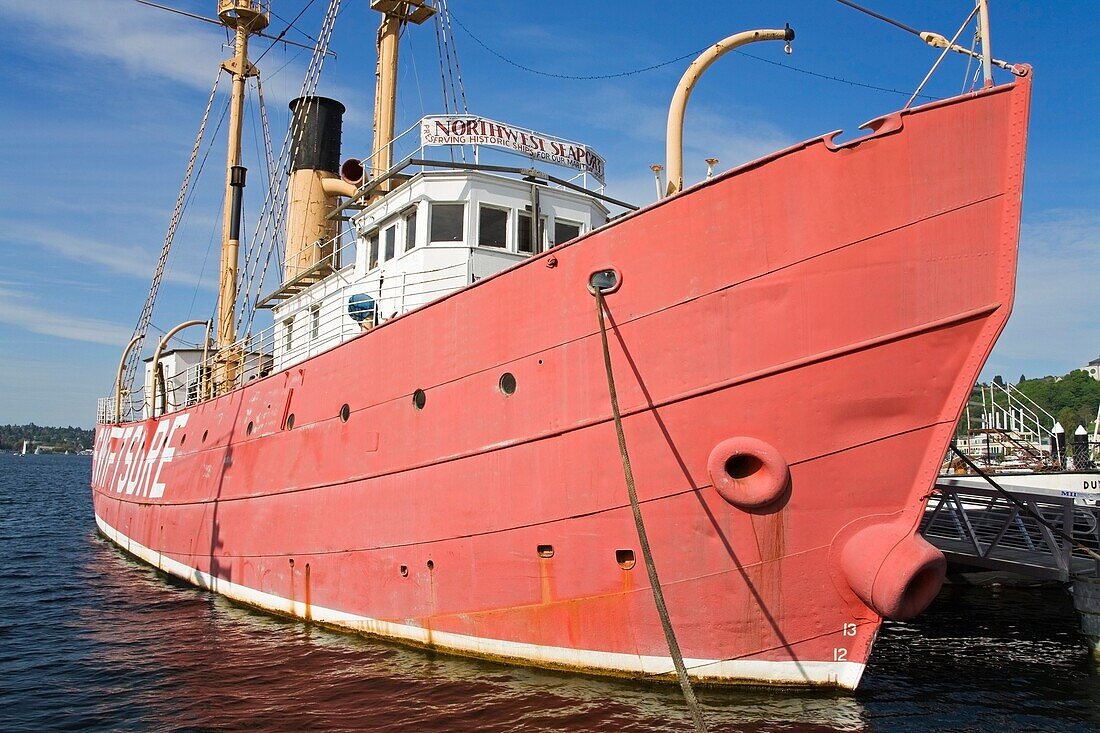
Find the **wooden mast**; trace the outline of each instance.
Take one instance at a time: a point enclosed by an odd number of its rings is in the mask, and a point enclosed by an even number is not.
[[[371,8],[381,13],[382,19],[377,38],[376,90],[373,121],[374,125],[374,137],[369,171],[372,176],[384,175],[392,165],[392,144],[394,136],[399,37],[402,23],[421,24],[437,12],[430,0],[372,0]],[[383,184],[386,191],[388,184]]]
[[[244,182],[244,170],[240,168],[242,119],[246,79],[259,73],[247,58],[249,36],[261,32],[269,23],[269,0],[218,0],[218,17],[225,26],[235,32],[234,57],[223,62],[222,68],[232,76],[228,138],[217,326],[217,359],[215,385],[218,394],[234,388],[239,371],[242,355],[233,351],[232,346],[236,340],[235,312],[239,255],[240,199]]]

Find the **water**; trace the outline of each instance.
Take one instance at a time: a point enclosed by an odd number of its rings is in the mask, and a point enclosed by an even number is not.
[[[126,556],[96,534],[88,486],[90,460],[82,456],[1,456],[0,461],[0,544],[7,567],[0,575],[0,731],[79,730],[83,731],[318,730],[420,731],[690,731],[678,688],[589,679],[435,655],[269,616],[167,579]],[[1069,597],[1060,589],[965,589],[947,589],[915,623],[888,625],[881,634],[860,690],[855,693],[729,689],[700,691],[711,731],[1100,731],[1100,675],[1082,643]]]

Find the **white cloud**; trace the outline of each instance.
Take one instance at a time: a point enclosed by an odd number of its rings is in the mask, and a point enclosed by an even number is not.
[[[40,307],[32,302],[32,296],[14,289],[0,287],[0,321],[32,332],[67,339],[116,346],[125,346],[132,334],[132,328],[103,320],[78,316],[69,311]]]
[[[12,20],[30,27],[35,44],[50,46],[87,58],[101,58],[120,64],[134,76],[154,75],[199,88],[208,90],[218,64],[226,52],[221,48],[225,35],[216,26],[133,3],[114,0],[81,0],[77,2],[45,3],[22,0],[0,0],[0,12],[8,18],[8,34],[12,33]]]
[[[1022,373],[1030,377],[1064,373],[1081,366],[1100,353],[1100,319],[1096,316],[1095,301],[1100,274],[1100,212],[1090,210],[1056,209],[1025,217],[1021,232],[1016,302],[1010,320],[983,373],[985,379],[997,373],[1013,381]]]
[[[75,262],[98,265],[111,272],[147,280],[152,277],[156,264],[155,256],[139,246],[110,244],[84,237],[73,235],[64,231],[16,224],[11,224],[4,227],[4,239],[13,242],[18,241],[17,248],[22,249],[30,242],[44,250],[53,252]],[[216,289],[216,283],[204,281],[196,275],[170,267],[166,271],[165,280],[187,285],[204,285],[208,289]]]

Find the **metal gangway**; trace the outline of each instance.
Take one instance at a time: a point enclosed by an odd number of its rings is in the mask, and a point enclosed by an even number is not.
[[[1068,582],[1084,577],[1100,577],[1100,564],[1095,553],[1100,553],[1100,506],[1077,504],[1073,498],[999,490],[991,486],[987,488],[963,487],[938,484],[930,498],[920,530],[925,539],[941,550],[950,563],[991,570],[1006,571],[1042,580]]]

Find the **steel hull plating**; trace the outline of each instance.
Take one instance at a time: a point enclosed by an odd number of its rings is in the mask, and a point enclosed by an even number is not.
[[[673,670],[640,557],[634,568],[622,550],[639,550],[612,423],[589,274],[610,267],[620,272],[621,286],[607,297],[612,357],[640,499],[676,633],[692,674],[702,680],[856,685],[884,613],[907,613],[936,591],[935,568],[913,535],[963,403],[1009,313],[1013,295],[1029,80],[882,119],[867,138],[840,145],[818,138],[726,174],[402,317],[301,364],[208,402],[154,420],[98,428],[93,477],[95,512],[101,532],[137,556],[175,575],[259,607],[466,654],[612,674],[670,676]],[[765,507],[743,509],[715,489],[712,450],[738,436],[767,442],[789,467],[790,483]],[[515,394],[503,395],[497,382],[505,371],[516,376]],[[416,410],[411,395],[420,388],[427,398]]]

